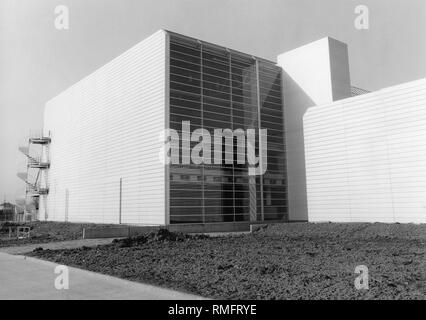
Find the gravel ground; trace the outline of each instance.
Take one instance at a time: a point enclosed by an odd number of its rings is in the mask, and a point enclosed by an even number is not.
[[[45,222],[38,221],[32,222],[25,223],[25,226],[29,226],[31,229],[30,233],[31,237],[27,239],[23,239],[9,238],[9,230],[7,226],[0,228],[0,247],[21,246],[30,244],[43,243],[58,241],[74,240],[82,238],[82,232],[84,227],[92,227],[96,224],[67,223],[63,222]]]
[[[31,253],[32,256],[136,281],[144,282],[189,292],[210,298],[233,299],[426,299],[426,225],[400,224],[321,224],[293,223],[270,226],[253,234],[225,237],[204,238],[170,234],[166,231],[130,239],[119,240],[110,245],[66,250],[42,250]],[[353,273],[356,265],[366,265],[369,270],[369,290],[356,290],[353,285],[357,275]]]

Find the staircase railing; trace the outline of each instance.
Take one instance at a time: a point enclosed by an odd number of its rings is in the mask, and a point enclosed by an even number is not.
[[[28,145],[22,145],[18,147],[18,150],[26,156],[27,160],[26,162],[27,172],[18,172],[17,176],[25,182],[26,186],[26,196],[29,197],[36,198],[49,194],[48,175],[47,171],[50,167],[49,152],[49,145],[51,142],[50,134],[48,135],[43,134],[43,131],[39,130],[40,131],[30,131],[29,135],[26,139]],[[37,156],[33,155],[31,145],[37,145],[41,146],[41,156]],[[37,176],[35,177],[29,174],[31,172],[35,169],[37,170]],[[41,181],[43,176],[44,178],[44,182]]]

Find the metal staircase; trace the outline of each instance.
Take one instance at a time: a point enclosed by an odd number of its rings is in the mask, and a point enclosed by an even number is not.
[[[47,197],[49,192],[48,179],[48,169],[50,168],[49,149],[51,138],[40,133],[32,133],[27,140],[27,145],[19,146],[18,150],[26,156],[26,172],[18,172],[17,176],[25,182],[26,186],[26,198],[34,198]],[[45,219],[47,219],[47,211],[45,211]],[[37,219],[39,215],[37,211]],[[27,212],[24,213],[27,217]]]
[[[40,156],[39,158],[28,157],[28,166],[29,168],[40,169],[49,169],[50,165],[51,164],[47,161],[42,161]]]

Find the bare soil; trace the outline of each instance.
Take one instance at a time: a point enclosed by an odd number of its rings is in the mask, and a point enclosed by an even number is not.
[[[34,222],[28,222],[24,224],[19,224],[15,223],[9,224],[10,223],[0,225],[0,247],[18,246],[39,243],[44,243],[61,241],[81,239],[84,226],[85,227],[93,227],[95,224],[68,223],[62,222],[46,222],[36,221]],[[9,225],[15,226],[18,225],[26,226],[30,227],[30,238],[26,239],[18,239],[15,237],[9,238]]]
[[[111,244],[96,247],[65,250],[39,250],[30,254],[35,257],[136,281],[144,282],[189,292],[210,298],[229,299],[426,299],[426,225],[402,224],[331,224],[292,223],[273,225],[252,234],[223,237],[190,236],[170,233],[164,230],[129,239],[118,240]],[[367,265],[369,272],[369,290],[356,290],[353,282],[357,276],[354,272],[356,265]]]

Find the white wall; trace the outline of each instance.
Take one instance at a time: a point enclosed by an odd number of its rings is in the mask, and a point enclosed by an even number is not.
[[[418,81],[412,82],[318,107],[309,108],[304,118],[304,127],[309,221],[360,222],[426,222],[426,78]]]
[[[165,225],[165,169],[159,160],[159,131],[165,128],[166,86],[166,33],[160,30],[48,102],[45,109],[44,127],[45,135],[50,131],[52,142],[50,148],[51,167],[49,171],[48,182],[50,190],[47,200],[47,212],[41,212],[40,220],[46,215],[48,220],[67,221],[83,221],[103,223],[119,223],[119,180],[123,178],[122,199],[122,223]],[[66,201],[67,191],[69,195],[68,205]]]
[[[278,56],[278,63],[283,69],[284,115],[284,122],[286,137],[286,149],[288,180],[289,220],[308,220],[308,212],[306,194],[306,182],[303,129],[303,117],[308,107],[332,102],[344,98],[351,97],[347,45],[341,42],[327,37],[282,54]]]

